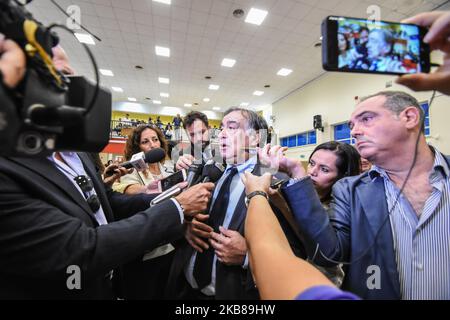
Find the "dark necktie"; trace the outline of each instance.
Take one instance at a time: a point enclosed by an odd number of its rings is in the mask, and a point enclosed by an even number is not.
[[[230,171],[229,175],[226,177],[220,189],[216,198],[212,209],[210,212],[209,225],[213,228],[215,232],[219,233],[219,226],[222,225],[225,218],[226,212],[228,206],[230,194],[230,186],[234,176],[238,172],[236,167],[233,167]],[[210,245],[209,249],[201,253],[197,253],[197,255],[194,266],[193,275],[197,282],[199,289],[203,288],[207,285],[211,283],[211,277],[214,254],[214,250]]]

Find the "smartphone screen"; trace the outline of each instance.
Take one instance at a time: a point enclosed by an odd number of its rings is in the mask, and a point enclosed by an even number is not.
[[[165,191],[175,185],[184,181],[185,181],[186,177],[186,171],[184,170],[180,170],[163,179],[162,178],[160,182],[161,184],[161,190],[164,191]]]
[[[331,16],[326,18],[322,24],[323,50],[323,66],[325,70],[333,71],[388,74],[411,74],[423,72],[427,73],[430,69],[429,46],[422,41],[427,30],[416,25],[382,21],[375,21],[355,18]]]

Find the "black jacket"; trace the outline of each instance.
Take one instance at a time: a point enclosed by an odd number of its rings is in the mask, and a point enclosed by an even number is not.
[[[119,219],[123,220],[99,227],[84,198],[70,181],[46,158],[35,159],[21,158],[0,158],[0,299],[108,299],[114,297],[108,275],[109,271],[161,244],[173,241],[182,235],[182,226],[177,208],[171,200],[141,212],[135,213],[143,208],[148,208],[148,199],[145,195],[129,196],[116,193],[109,189],[105,190],[103,183],[97,176],[93,165],[86,155],[80,154],[86,171],[92,180],[106,217],[109,222]],[[67,267],[75,265],[81,269],[81,290],[68,290],[66,283],[68,278]]]

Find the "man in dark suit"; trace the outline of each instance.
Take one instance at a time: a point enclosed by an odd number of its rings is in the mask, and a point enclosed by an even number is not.
[[[248,267],[247,247],[244,236],[244,224],[246,211],[244,186],[239,175],[246,171],[250,171],[260,176],[263,170],[258,163],[256,155],[253,151],[262,141],[261,137],[266,133],[267,125],[265,121],[254,112],[244,109],[234,108],[225,112],[222,124],[222,130],[219,135],[220,147],[220,152],[227,164],[226,170],[216,186],[210,208],[209,215],[197,215],[197,219],[188,224],[186,237],[187,241],[177,248],[168,284],[168,298],[188,299],[258,299],[258,293],[253,282],[251,273]],[[301,254],[302,248],[278,210],[275,210],[297,253]]]
[[[0,158],[0,284],[0,298],[7,299],[73,299],[107,299],[115,297],[111,287],[111,270],[163,243],[168,243],[177,239],[183,234],[183,218],[205,209],[213,185],[198,185],[184,192],[174,199],[148,209],[149,195],[128,196],[113,192],[110,188],[106,189],[95,171],[92,161],[85,154],[67,153],[55,153],[53,157],[36,159],[22,158]],[[69,283],[71,274],[75,269],[79,270],[79,285],[72,289]],[[80,177],[91,180],[91,191],[74,180]],[[97,197],[99,206],[95,207],[88,200],[93,196]],[[78,175],[71,179],[70,175]]]

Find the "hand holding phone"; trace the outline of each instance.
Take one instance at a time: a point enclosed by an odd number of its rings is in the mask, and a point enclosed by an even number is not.
[[[427,12],[419,14],[411,18],[407,19],[402,22],[418,24],[423,27],[429,27],[429,30],[424,39],[425,42],[429,43],[431,48],[434,49],[441,50],[444,54],[443,65],[432,73],[428,74],[405,75],[397,79],[396,82],[409,88],[415,91],[420,91],[437,90],[445,94],[450,95],[450,21],[450,12],[446,11],[436,11],[432,12]]]

